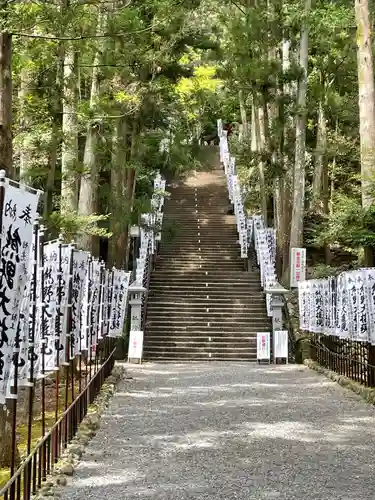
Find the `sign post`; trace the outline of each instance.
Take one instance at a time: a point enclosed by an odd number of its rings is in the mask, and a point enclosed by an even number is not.
[[[144,331],[130,331],[129,337],[128,358],[128,362],[130,362],[130,360],[138,359],[140,363],[142,362],[143,344]]]
[[[306,277],[306,248],[292,248],[291,255],[291,259],[290,282],[290,288],[297,288],[299,282],[304,281]]]
[[[288,365],[288,330],[276,330],[273,332],[274,336],[273,351],[274,363],[278,359],[285,359]]]
[[[270,332],[258,332],[257,335],[257,359],[258,363],[261,361],[266,361],[270,364]]]

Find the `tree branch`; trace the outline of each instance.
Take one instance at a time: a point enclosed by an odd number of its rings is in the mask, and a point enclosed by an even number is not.
[[[151,26],[143,29],[125,33],[113,33],[97,34],[83,35],[76,37],[61,37],[54,35],[39,35],[28,33],[21,33],[23,32],[15,33],[11,33],[12,36],[22,37],[27,38],[47,40],[58,41],[76,41],[89,39],[102,38],[107,38],[124,37],[129,35],[141,33],[153,30],[153,26]]]
[[[246,11],[245,11],[233,0],[229,0],[231,4],[232,4],[245,15],[246,15]]]

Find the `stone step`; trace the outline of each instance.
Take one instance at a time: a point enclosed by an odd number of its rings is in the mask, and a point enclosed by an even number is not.
[[[206,242],[202,240],[201,236],[196,235],[192,235],[191,239],[186,241],[176,239],[173,244],[163,245],[160,246],[160,252],[170,252],[174,249],[181,249],[192,251],[196,251],[200,248],[202,252],[204,251],[213,253],[217,251],[224,251],[233,253],[240,250],[240,245],[235,238],[229,243],[225,243],[218,238],[215,242]]]
[[[208,268],[220,270],[222,265],[227,267],[224,268],[225,271],[232,269],[236,271],[240,270],[245,271],[245,261],[236,257],[229,258],[217,257],[212,257],[212,259],[204,258],[199,258],[199,256],[190,256],[186,253],[184,257],[182,254],[180,259],[171,257],[169,258],[158,259],[155,264],[155,266],[159,266],[163,265],[163,269],[165,268],[165,264],[169,264],[173,268],[191,268],[199,270],[201,266],[205,266],[205,271]]]
[[[202,264],[197,266],[175,266],[171,269],[168,269],[168,266],[164,265],[162,266],[156,265],[156,270],[162,272],[168,271],[169,272],[176,273],[176,275],[182,274],[189,275],[189,273],[198,272],[214,272],[215,267],[210,266],[206,266]],[[236,264],[236,265],[229,267],[224,266],[220,266],[220,269],[223,269],[229,273],[235,271],[240,272],[244,270],[244,265],[240,265]]]
[[[166,252],[161,253],[160,257],[160,261],[168,260],[175,261],[189,262],[202,261],[209,262],[216,261],[214,262],[227,261],[234,261],[241,260],[240,256],[240,252],[235,250],[232,252],[224,251],[210,252],[200,251],[198,248],[194,251],[189,252],[189,251],[182,248],[174,251]]]
[[[233,298],[230,300],[224,297],[220,297],[212,299],[208,299],[205,297],[197,297],[193,295],[190,297],[183,297],[172,295],[169,297],[157,296],[149,294],[148,301],[148,307],[168,307],[172,308],[177,307],[181,309],[184,309],[204,307],[231,308],[241,308],[253,306],[257,308],[265,308],[265,301],[254,297]]]
[[[191,230],[189,237],[184,236],[177,233],[171,241],[165,241],[161,243],[160,248],[168,247],[169,248],[173,246],[177,243],[183,243],[187,246],[193,246],[198,243],[200,239],[202,243],[207,246],[211,246],[215,247],[219,245],[230,248],[234,246],[239,237],[237,232],[233,232],[232,234],[223,234],[218,231],[217,234],[213,234],[212,231],[205,230],[207,228],[200,228],[196,227]]]
[[[169,279],[164,281],[161,279],[152,279],[150,286],[149,293],[154,292],[159,293],[163,292],[167,293],[169,292],[176,293],[179,297],[182,294],[188,296],[195,293],[205,296],[207,291],[215,295],[223,295],[232,298],[237,292],[241,297],[245,295],[259,296],[260,300],[265,301],[265,295],[259,283],[255,281],[251,282],[247,281],[239,281],[236,283],[230,280],[226,281],[220,280],[216,282],[212,280],[189,280]]]
[[[168,271],[168,272],[185,273],[189,273],[190,271],[197,272],[203,271],[212,272],[219,269],[226,272],[230,273],[233,271],[244,271],[245,267],[245,262],[237,262],[233,263],[229,262],[208,264],[210,263],[201,262],[197,264],[193,263],[176,264],[168,266],[166,262],[162,263],[156,262],[155,269],[161,272]]]
[[[203,278],[215,278],[219,280],[223,279],[224,280],[228,279],[237,280],[245,280],[249,279],[252,281],[256,280],[260,283],[260,274],[256,271],[241,271],[223,272],[219,270],[213,271],[209,271],[193,270],[189,272],[179,272],[173,271],[169,272],[166,270],[161,271],[157,269],[152,272],[152,277],[163,277],[167,278],[180,277],[178,276],[192,278],[193,280]]]
[[[165,348],[170,350],[179,348],[180,349],[197,349],[195,348],[224,350],[225,349],[231,350],[236,349],[239,351],[250,350],[256,349],[257,342],[256,333],[254,337],[249,339],[245,342],[241,342],[239,343],[235,340],[231,342],[226,339],[212,340],[212,337],[206,339],[202,338],[192,341],[181,341],[181,339],[176,341],[162,340],[161,343],[152,342],[152,337],[145,340],[144,348],[161,349]]]
[[[259,294],[263,303],[265,303],[264,296],[262,297],[262,292],[259,285],[248,285],[241,287],[237,285],[234,290],[231,283],[225,284],[224,283],[215,285],[204,286],[203,284],[193,284],[189,286],[185,284],[180,284],[176,283],[175,287],[171,286],[165,286],[162,284],[152,283],[149,290],[149,296],[154,295],[158,295],[158,293],[171,291],[180,297],[183,296],[187,297],[190,294],[196,294],[207,299],[207,295],[228,297],[228,303],[238,294],[238,297],[248,296],[250,294],[254,295]]]
[[[205,215],[207,217],[212,217],[213,220],[217,220],[224,217],[231,221],[235,220],[235,215],[228,213],[230,206],[228,205],[215,206],[215,205],[204,204],[198,200],[192,199],[194,200],[189,200],[189,204],[177,206],[169,205],[168,210],[171,214],[166,214],[166,218],[174,219],[180,215],[183,217],[188,218],[201,215]]]
[[[194,319],[194,321],[168,321],[168,319],[153,321],[146,320],[145,330],[154,333],[167,332],[175,334],[180,332],[193,333],[198,331],[203,332],[207,335],[211,332],[213,334],[217,334],[224,330],[232,331],[232,335],[238,331],[242,334],[268,330],[266,321],[268,320],[265,314],[264,316],[254,317],[249,321],[242,321],[238,320],[226,321],[220,320],[216,322],[204,320],[199,321]]]
[[[151,288],[149,292],[149,300],[170,300],[174,298],[188,302],[195,298],[200,301],[204,300],[211,301],[217,301],[222,300],[228,303],[232,303],[236,299],[240,301],[247,300],[250,302],[254,302],[258,298],[265,304],[264,296],[262,300],[262,292],[253,290],[246,291],[230,290],[209,290],[205,289],[182,291],[179,293],[175,290],[166,290],[160,289],[158,290]],[[209,298],[207,300],[207,294]]]
[[[247,259],[241,259],[235,216],[228,213],[230,206],[224,173],[220,168],[216,173],[222,177],[222,184],[211,186],[212,174],[200,174],[184,183],[174,183],[170,188],[171,198],[166,200],[163,221],[175,228],[175,237],[161,242],[155,270],[152,272],[145,329],[144,358],[161,362],[220,361],[229,360],[243,362],[256,361],[256,332],[271,330],[271,322],[266,313],[265,296],[261,289],[259,272],[246,273],[245,268]]]
[[[207,251],[215,251],[219,249],[222,250],[235,251],[233,250],[240,251],[240,244],[236,241],[238,241],[238,236],[233,236],[230,241],[221,240],[219,236],[215,239],[210,240],[206,239],[201,235],[194,234],[187,240],[181,239],[176,237],[173,243],[163,244],[160,245],[160,252],[169,251],[176,249],[197,250],[197,248],[205,249]]]
[[[176,286],[180,291],[189,290],[193,287],[193,289],[206,289],[215,290],[220,289],[227,290],[233,287],[237,290],[243,290],[261,293],[262,291],[259,282],[255,280],[251,281],[247,280],[235,281],[230,279],[224,280],[204,279],[190,278],[186,275],[185,279],[178,277],[174,278],[170,277],[167,279],[152,277],[151,279],[150,290],[154,290],[162,288],[167,290]]]
[[[227,305],[229,304],[216,306],[213,304],[208,304],[197,306],[188,305],[183,308],[181,304],[177,305],[176,304],[164,306],[160,306],[157,302],[153,303],[152,302],[148,304],[147,318],[155,317],[159,317],[163,315],[168,315],[168,317],[174,317],[178,315],[182,318],[189,317],[193,317],[199,315],[203,317],[210,315],[210,317],[219,316],[225,316],[232,315],[233,317],[242,316],[244,313],[251,316],[256,315],[265,316],[266,312],[266,308],[261,304],[252,305],[248,304],[239,306]]]
[[[251,318],[254,314],[265,314],[266,310],[265,306],[262,306],[261,304],[249,307],[249,305],[236,308],[232,306],[220,307],[216,307],[208,304],[203,306],[195,307],[190,306],[183,308],[174,306],[168,307],[161,307],[157,304],[148,304],[147,318],[150,319],[153,317],[157,318],[166,314],[170,317],[189,317],[193,318],[198,316],[203,317],[222,317],[231,316],[236,318],[241,317]]]
[[[219,244],[215,247],[210,248],[201,243],[200,244],[197,240],[196,244],[187,246],[182,244],[177,245],[177,243],[173,249],[172,246],[167,248],[160,248],[160,256],[164,258],[165,257],[173,256],[177,253],[183,253],[192,254],[205,256],[226,255],[238,257],[240,256],[240,245],[232,245],[231,247],[227,247],[221,244]]]
[[[199,231],[201,237],[209,241],[217,242],[222,241],[232,245],[235,238],[238,238],[237,228],[233,226],[230,228],[218,225],[217,229],[202,223],[195,221],[190,224],[178,226],[175,229],[175,234],[168,240],[162,240],[162,244],[176,241],[178,239],[188,242],[197,236]]]
[[[205,353],[213,355],[224,354],[233,354],[233,353],[251,356],[256,356],[257,347],[256,349],[256,342],[255,345],[251,346],[240,347],[236,346],[229,346],[231,347],[216,345],[182,345],[184,344],[174,346],[170,345],[152,346],[144,346],[144,352],[149,353],[154,352],[152,353],[168,354],[166,353],[175,354],[188,352]]]
[[[202,214],[195,214],[190,217],[183,217],[179,216],[178,219],[174,219],[169,221],[163,217],[163,220],[167,226],[174,228],[177,236],[178,234],[188,236],[189,233],[185,231],[187,227],[194,230],[200,226],[200,229],[205,229],[208,235],[208,230],[212,231],[213,236],[217,235],[218,231],[221,230],[223,237],[232,235],[237,233],[237,225],[235,220],[231,221],[226,220],[223,216],[217,219],[213,219]]]
[[[255,341],[257,336],[257,332],[250,333],[249,335],[235,335],[231,332],[219,333],[215,335],[209,335],[205,334],[197,335],[174,335],[166,338],[165,335],[155,335],[150,331],[146,331],[145,336],[145,342],[149,342],[149,341],[154,343],[159,342],[159,343],[163,342],[181,342],[185,343],[194,342],[200,343],[201,342],[225,342],[230,344],[237,343],[242,344],[251,343]]]
[[[161,342],[181,339],[182,342],[186,339],[194,339],[208,341],[210,337],[212,339],[224,339],[236,339],[240,344],[243,338],[245,343],[252,338],[256,338],[257,332],[271,331],[270,325],[263,325],[262,329],[257,328],[247,331],[240,330],[236,331],[226,330],[217,332],[213,331],[211,332],[196,330],[192,332],[178,331],[175,332],[163,331],[156,332],[146,328],[145,335],[145,339],[155,339]]]
[[[169,267],[167,260],[163,261],[156,261],[155,266],[155,270],[164,271],[168,270],[174,272],[189,272],[189,270],[199,272],[199,271],[206,272],[213,272],[216,270],[218,270],[230,273],[232,271],[245,271],[245,262],[240,260],[235,260],[231,261],[227,260],[223,260],[218,262],[211,262],[200,259],[195,260],[197,261],[171,261]]]
[[[167,247],[160,247],[160,256],[164,257],[167,255],[174,255],[177,253],[181,253],[185,252],[190,254],[199,252],[207,254],[214,255],[219,252],[220,253],[225,253],[234,254],[239,257],[240,245],[232,246],[231,248],[227,248],[226,246],[221,243],[214,245],[209,246],[197,240],[197,241],[192,244],[186,245],[176,242],[175,245],[171,245]]]
[[[210,285],[214,283],[219,285],[221,284],[226,285],[230,284],[237,285],[259,286],[260,284],[259,279],[255,278],[248,278],[244,277],[234,278],[230,276],[216,278],[211,275],[192,276],[188,273],[178,274],[170,274],[166,275],[163,273],[156,274],[154,272],[151,276],[151,285],[158,283],[178,283],[184,285],[190,283],[194,283],[198,284],[207,283]]]
[[[225,308],[248,308],[253,305],[255,307],[265,307],[265,301],[260,297],[258,298],[253,296],[241,298],[232,298],[229,300],[225,297],[220,297],[213,299],[208,299],[205,297],[195,297],[194,295],[190,298],[177,296],[173,295],[165,299],[161,297],[156,299],[155,295],[150,293],[148,299],[148,307],[169,307],[171,308],[176,307],[184,309],[205,307],[218,308],[218,309]]]
[[[218,361],[247,362],[256,362],[256,353],[251,355],[246,354],[230,353],[222,353],[218,354],[214,353],[209,354],[205,353],[197,353],[193,352],[187,353],[176,353],[165,355],[161,355],[160,353],[151,351],[145,351],[144,354],[144,359],[157,362],[169,362],[174,363],[181,362],[204,361],[211,362]]]
[[[223,209],[219,213],[215,212],[209,212],[209,211],[192,207],[191,209],[184,211],[180,210],[175,212],[172,217],[164,216],[163,219],[164,222],[174,224],[181,227],[186,223],[193,223],[199,220],[203,221],[211,226],[218,225],[225,229],[226,228],[230,229],[236,227],[236,221],[235,216],[229,215]]]
[[[240,246],[228,249],[224,247],[219,248],[216,250],[206,249],[198,243],[197,244],[196,248],[187,248],[182,244],[175,247],[174,251],[171,249],[160,249],[160,253],[157,257],[158,260],[186,260],[211,259],[215,259],[217,260],[221,258],[225,259],[229,258],[231,260],[241,260],[240,250]]]

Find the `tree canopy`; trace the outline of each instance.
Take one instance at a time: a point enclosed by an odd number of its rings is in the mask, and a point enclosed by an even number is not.
[[[371,42],[372,3],[343,0],[218,0],[54,0],[39,2],[1,1],[0,128],[0,159],[9,176],[44,190],[43,216],[51,234],[63,233],[66,239],[74,238],[80,246],[99,254],[101,241],[109,242],[108,259],[119,267],[127,264],[129,227],[148,206],[150,182],[158,168],[167,175],[182,174],[199,165],[198,147],[201,137],[214,136],[217,117],[238,125],[232,141],[250,212],[261,212],[278,230],[280,275],[288,274],[289,247],[306,245],[325,249],[325,262],[331,265],[337,246],[371,264],[374,242],[373,176],[375,139],[372,92],[369,83],[373,78]]]

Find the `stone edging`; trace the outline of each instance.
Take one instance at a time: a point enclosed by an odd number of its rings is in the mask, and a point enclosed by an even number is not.
[[[324,375],[328,378],[335,382],[359,395],[360,397],[368,403],[374,405],[375,403],[375,388],[366,387],[359,383],[347,377],[325,368],[320,365],[316,362],[311,359],[305,359],[304,363],[307,367],[316,371]]]
[[[86,447],[89,442],[96,434],[100,426],[100,420],[103,413],[115,391],[117,385],[125,376],[126,371],[124,366],[120,364],[114,367],[110,376],[108,376],[99,393],[89,408],[87,414],[82,421],[79,426],[76,434],[63,453],[60,459],[56,464],[53,471],[42,484],[41,488],[37,492],[33,499],[37,500],[57,498],[61,495],[55,488],[67,485],[67,476],[72,476],[79,461],[84,452]]]

